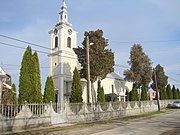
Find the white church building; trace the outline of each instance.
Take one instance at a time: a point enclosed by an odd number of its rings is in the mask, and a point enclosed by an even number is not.
[[[73,48],[77,48],[77,36],[78,32],[73,28],[71,23],[68,22],[68,16],[67,7],[65,1],[65,0],[62,1],[61,9],[59,15],[59,21],[51,31],[49,31],[50,37],[50,45],[51,51],[49,56],[49,60],[50,68],[49,73],[53,78],[56,91],[56,98],[57,102],[62,104],[62,106],[65,102],[69,102],[70,95],[72,82],[73,80],[73,72],[76,66],[80,70],[81,66],[78,61],[77,56],[74,51]],[[125,93],[127,88],[130,92],[132,88],[132,83],[126,81],[116,73],[109,73],[106,78],[102,80],[101,84],[104,88],[104,93],[107,94],[114,93],[118,95],[120,101],[125,101],[126,94],[125,96]],[[84,79],[81,80],[83,92],[83,102],[87,103],[87,81]],[[92,101],[93,97],[97,97],[97,83],[96,81],[93,85],[92,91],[90,93],[90,97],[89,101],[93,102]]]

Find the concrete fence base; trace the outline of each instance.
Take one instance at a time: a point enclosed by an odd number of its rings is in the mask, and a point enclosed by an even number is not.
[[[14,131],[35,127],[44,126],[48,126],[63,123],[67,123],[91,121],[98,120],[107,119],[115,117],[119,117],[126,116],[136,115],[141,113],[157,111],[158,107],[156,101],[148,101],[144,102],[127,102],[123,103],[121,102],[115,103],[93,104],[70,104],[66,103],[64,108],[62,109],[64,110],[58,110],[56,109],[60,107],[59,106],[58,104],[53,105],[52,103],[50,104],[34,104],[14,105],[0,105],[0,132],[13,131]],[[160,104],[161,108],[164,108],[169,104],[173,102],[173,100],[167,100],[163,101],[160,101]]]

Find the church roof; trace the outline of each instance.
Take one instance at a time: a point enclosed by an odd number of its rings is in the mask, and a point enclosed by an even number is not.
[[[119,80],[124,81],[124,78],[120,77],[121,76],[114,72],[110,73],[105,77],[108,78]]]

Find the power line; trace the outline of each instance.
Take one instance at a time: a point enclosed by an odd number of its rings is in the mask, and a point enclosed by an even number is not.
[[[10,44],[6,43],[0,42],[1,45],[3,45],[16,48],[23,49],[27,49],[24,47],[22,47]],[[50,54],[48,53],[43,51],[35,50],[31,49],[34,51],[38,51],[37,52],[45,54]]]
[[[20,65],[8,64],[4,64],[3,62],[2,66],[9,67],[22,67]],[[4,69],[11,70],[20,70],[18,69],[12,69],[6,68]],[[51,68],[49,67],[39,67],[42,68]]]
[[[3,35],[0,34],[0,37],[2,37],[16,41],[27,44],[32,45],[38,47],[40,47],[45,49],[52,50],[50,48],[42,46],[42,45],[37,44],[30,42],[19,39],[7,36]]]
[[[25,50],[26,48],[25,47],[21,47],[16,45],[8,44],[9,43],[0,42],[1,45],[12,47],[16,48],[23,49]],[[45,51],[33,50],[32,48],[32,51],[34,51],[45,54],[49,55],[51,53],[43,52]],[[63,57],[73,59],[77,59],[77,58],[66,56],[60,56]]]
[[[170,42],[180,42],[180,40],[151,40],[147,41],[149,40],[145,41],[137,41],[139,42],[135,41],[113,41],[113,40],[109,42],[114,43],[118,43],[122,44],[120,43],[124,44],[135,43],[157,43]]]
[[[126,69],[124,68],[129,68],[129,67],[125,65],[120,65],[116,64],[113,66],[122,68]]]

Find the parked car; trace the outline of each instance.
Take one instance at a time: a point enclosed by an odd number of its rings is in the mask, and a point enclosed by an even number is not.
[[[180,100],[176,100],[178,101],[174,101],[172,104],[168,104],[167,108],[180,108]]]

